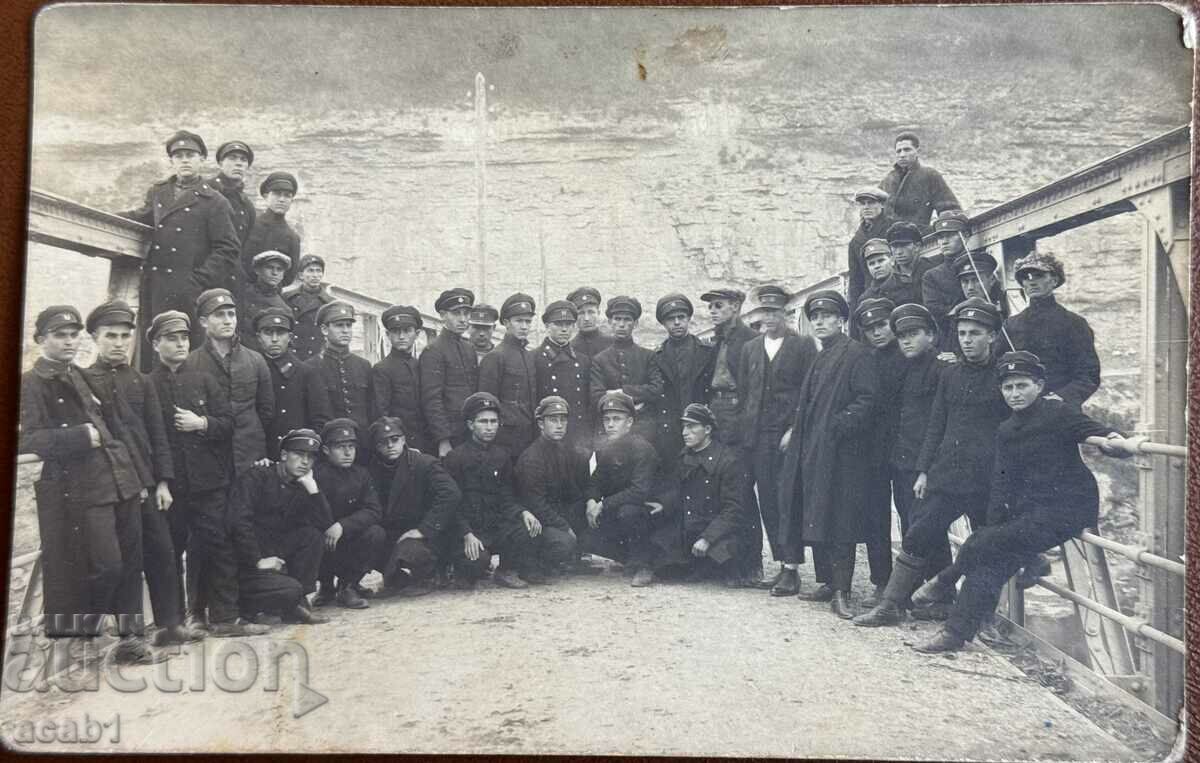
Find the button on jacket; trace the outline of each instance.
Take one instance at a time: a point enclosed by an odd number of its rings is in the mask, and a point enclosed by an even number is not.
[[[688,403],[706,403],[709,398],[709,386],[714,358],[712,347],[705,345],[694,335],[689,334],[679,340],[668,338],[654,352],[650,368],[650,392],[658,402],[656,414],[658,427],[656,436],[652,441],[663,465],[675,463],[682,447],[680,416]]]
[[[233,451],[233,463],[236,475],[243,473],[256,461],[266,457],[266,436],[263,422],[270,422],[275,414],[275,404],[270,371],[264,358],[256,351],[243,347],[235,337],[229,354],[222,358],[209,341],[191,352],[182,366],[183,370],[204,373],[213,377],[225,388],[234,416]]]
[[[592,420],[590,401],[590,358],[578,352],[569,344],[561,347],[546,337],[535,354],[537,385],[536,400],[552,395],[563,397],[570,406],[570,421],[565,442],[581,452],[587,450],[590,455],[592,442]]]
[[[419,360],[410,353],[397,350],[393,348],[387,356],[373,366],[371,374],[371,386],[374,408],[374,417],[388,416],[400,418],[404,426],[407,447],[426,452],[437,452],[430,448],[421,405]]]
[[[232,441],[234,425],[234,416],[224,387],[213,376],[195,371],[183,370],[173,371],[159,362],[149,376],[155,388],[172,451],[174,474],[171,486],[173,492],[186,493],[216,490],[227,487],[232,477]],[[206,418],[206,429],[198,432],[180,432],[173,425],[176,406]]]
[[[534,441],[535,434],[534,410],[539,398],[535,398],[537,379],[533,353],[528,349],[526,340],[519,340],[507,334],[497,347],[484,356],[479,366],[478,391],[494,394],[500,402],[501,428],[497,436],[496,444],[503,446],[517,456]]]
[[[431,441],[435,445],[443,440],[458,439],[466,436],[466,428],[461,413],[465,399],[478,390],[478,364],[473,347],[458,334],[443,329],[421,354],[420,362],[422,406]]]
[[[371,446],[368,431],[373,415],[370,390],[371,365],[367,360],[347,350],[341,350],[327,345],[319,355],[309,360],[308,364],[326,395],[327,409],[335,418],[350,418],[357,424],[360,450]],[[326,421],[311,421],[311,426],[323,427]]]
[[[280,442],[289,430],[301,428],[312,428],[319,431],[328,420],[335,418],[330,409],[330,400],[315,368],[302,362],[290,350],[277,358],[265,357],[270,372],[275,402],[275,415],[267,427],[268,456],[272,458],[278,458]]]

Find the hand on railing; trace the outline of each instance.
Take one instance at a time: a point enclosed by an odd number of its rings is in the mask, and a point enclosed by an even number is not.
[[[1186,446],[1150,442],[1146,436],[1138,435],[1113,439],[1111,434],[1109,438],[1095,436],[1086,438],[1087,443],[1098,447],[1111,456],[1110,449],[1118,450],[1127,455],[1133,455],[1141,453],[1184,458],[1188,455]]]

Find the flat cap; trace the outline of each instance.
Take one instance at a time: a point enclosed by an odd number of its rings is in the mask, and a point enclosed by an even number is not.
[[[888,322],[895,307],[894,301],[886,298],[870,298],[861,301],[855,309],[854,316],[859,325],[864,328],[879,322]]]
[[[866,241],[861,248],[861,255],[864,261],[873,256],[880,255],[890,256],[891,252],[890,246],[886,240],[882,238],[873,238]]]
[[[899,221],[892,224],[888,229],[886,233],[886,239],[889,244],[896,243],[920,243],[923,238],[920,227],[908,221]]]
[[[197,316],[202,317],[207,316],[216,310],[223,307],[235,307],[236,303],[230,291],[223,288],[215,288],[204,291],[196,297]]]
[[[268,192],[273,190],[288,191],[294,194],[298,192],[298,182],[293,174],[286,172],[271,172],[263,181],[260,185],[260,195],[266,196]]]
[[[423,327],[423,320],[418,310],[414,306],[400,305],[392,305],[381,314],[381,322],[386,330],[394,330],[407,326],[411,326],[419,329]]]
[[[956,305],[951,312],[950,316],[953,322],[968,320],[984,325],[994,330],[1000,327],[1003,317],[999,309],[991,303],[978,297],[972,297]]]
[[[935,331],[936,323],[929,310],[919,303],[906,303],[895,308],[891,313],[890,320],[893,332],[898,334],[902,331],[912,328],[925,328],[931,331]]]
[[[301,255],[298,267],[298,271],[302,271],[311,265],[319,265],[324,271],[326,267],[326,262],[321,256],[312,254]]]
[[[993,274],[998,266],[995,258],[984,250],[974,250],[962,254],[955,258],[952,266],[957,277],[973,276],[977,273],[982,274]]]
[[[330,446],[342,442],[350,441],[357,442],[358,436],[357,425],[353,419],[341,417],[332,419],[323,426],[321,433],[321,438],[324,444]]]
[[[768,284],[759,288],[757,292],[757,298],[760,305],[765,308],[776,309],[784,309],[790,300],[790,296],[786,290],[774,284]]]
[[[369,431],[373,442],[377,443],[392,436],[405,436],[403,421],[398,417],[385,416],[379,418],[371,424]]]
[[[707,405],[700,403],[691,403],[686,406],[679,420],[693,423],[710,426],[715,428],[717,424],[715,415]]]
[[[289,430],[281,439],[280,449],[295,452],[318,452],[322,444],[321,438],[314,430],[306,428]]]
[[[485,303],[481,303],[471,307],[468,317],[468,324],[478,326],[486,326],[490,327],[495,326],[499,318],[499,311],[494,307]]]
[[[345,320],[356,321],[355,309],[353,305],[343,300],[335,300],[321,306],[318,311],[316,321],[318,326],[332,322]]]
[[[136,316],[133,309],[123,300],[109,300],[99,305],[90,312],[85,321],[86,328],[89,333],[94,332],[98,326],[107,325],[123,325],[136,326]]]
[[[623,391],[619,390],[613,391],[606,391],[600,398],[598,402],[598,408],[601,413],[608,412],[617,412],[632,416],[635,414],[635,402],[631,396]]]
[[[216,161],[219,163],[229,154],[233,152],[241,152],[246,155],[248,166],[253,164],[254,158],[254,152],[245,142],[239,141],[229,141],[220,145],[216,152]]]
[[[970,224],[969,220],[961,210],[948,210],[940,213],[932,226],[932,235],[936,236],[943,233],[967,233],[970,229]]]
[[[42,336],[57,329],[72,325],[80,328],[84,328],[84,323],[80,316],[79,312],[75,307],[68,305],[53,305],[44,309],[38,314],[35,324],[35,336]]]
[[[291,331],[295,323],[294,315],[290,309],[277,306],[271,306],[262,311],[255,316],[253,328],[256,332],[269,328],[281,328]]]
[[[535,303],[533,297],[522,293],[515,293],[507,298],[502,304],[499,316],[501,320],[506,320],[513,317],[521,315],[527,315],[532,316],[536,314],[535,309]]]
[[[707,291],[700,296],[700,299],[705,302],[709,302],[717,300],[744,302],[746,294],[742,291],[734,288],[718,288]]]
[[[565,300],[557,300],[548,305],[542,315],[542,319],[543,323],[576,321],[578,317],[578,312],[574,304]]]
[[[187,149],[198,152],[203,157],[207,157],[207,148],[202,138],[198,134],[183,130],[175,132],[166,142],[165,147],[167,155],[171,156],[175,151]]]
[[[602,301],[599,291],[592,287],[584,286],[576,289],[567,296],[567,300],[580,309],[587,304],[591,304],[599,307]]]
[[[664,296],[658,300],[656,308],[656,319],[661,323],[665,321],[670,315],[680,312],[686,313],[690,318],[694,313],[694,308],[691,302],[686,295],[676,292]]]
[[[551,395],[544,398],[539,402],[535,410],[535,419],[539,419],[553,415],[570,415],[570,408],[568,403],[563,397]]]
[[[274,250],[266,250],[253,256],[252,261],[252,266],[256,268],[261,265],[273,261],[278,261],[285,269],[290,269],[292,265],[292,261],[290,256],[282,252]]]
[[[1065,271],[1061,262],[1052,254],[1047,253],[1043,254],[1035,251],[1017,260],[1014,267],[1015,276],[1018,283],[1022,280],[1022,272],[1038,271],[1052,274],[1060,287],[1065,281]]]
[[[152,319],[151,324],[147,330],[147,338],[152,342],[158,335],[182,331],[191,331],[190,317],[185,312],[174,310],[169,310],[158,314]]]
[[[639,301],[634,297],[623,295],[611,297],[608,301],[605,313],[609,318],[618,313],[626,313],[632,315],[634,319],[640,318],[642,311],[642,307]]]
[[[469,421],[483,411],[491,410],[499,413],[501,409],[499,400],[492,394],[487,392],[476,392],[466,398],[463,404],[462,411],[463,418]]]
[[[804,303],[804,313],[806,317],[810,317],[815,310],[824,310],[836,313],[844,318],[848,318],[850,314],[849,305],[841,293],[835,290],[821,290],[810,295]]]
[[[1037,355],[1027,351],[1013,351],[1002,354],[997,362],[997,371],[1000,379],[1010,376],[1028,376],[1035,379],[1046,379],[1046,369]]]
[[[440,312],[452,310],[462,307],[470,307],[474,304],[475,296],[473,292],[467,289],[459,287],[455,287],[441,293],[435,303],[435,312]]]
[[[880,188],[868,186],[858,189],[854,194],[854,201],[865,199],[875,200],[882,203],[886,202],[889,198],[889,194]]]

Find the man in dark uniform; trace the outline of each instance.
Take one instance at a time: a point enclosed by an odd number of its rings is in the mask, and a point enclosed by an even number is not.
[[[770,284],[760,287],[758,294],[764,333],[747,342],[741,352],[739,377],[742,390],[739,400],[740,443],[746,458],[753,467],[753,483],[757,485],[758,506],[773,558],[778,561],[784,558],[778,535],[779,523],[778,483],[782,457],[779,446],[787,422],[794,414],[799,390],[818,352],[816,342],[809,336],[801,337],[788,329],[784,312],[791,296],[779,286]],[[762,548],[761,531],[756,539],[747,530],[745,557],[761,564]],[[773,579],[751,578],[750,583],[756,587],[769,589],[781,582],[785,573],[783,568]],[[747,528],[754,527],[757,523],[747,522]],[[754,570],[748,569],[747,574],[753,576]]]
[[[505,328],[505,335],[499,346],[484,356],[479,367],[478,389],[493,394],[501,402],[501,427],[495,441],[516,458],[533,442],[535,434],[534,414],[537,377],[533,354],[528,348],[528,336],[535,313],[535,303],[531,296],[518,292],[507,298],[501,308],[500,319]]]
[[[1127,457],[1132,454],[1122,435],[1080,413],[1072,403],[1044,398],[1046,370],[1035,355],[1022,351],[1003,354],[998,364],[1001,391],[1013,414],[996,430],[997,450],[988,508],[988,526],[972,534],[962,547],[955,564],[942,571],[913,598],[939,600],[952,590],[958,578],[966,576],[958,600],[943,629],[931,639],[913,646],[919,652],[934,653],[958,650],[982,631],[994,611],[1004,584],[1029,557],[1062,544],[1098,522],[1099,495],[1095,479],[1081,459],[1078,446],[1090,437],[1106,438],[1100,449],[1108,456]]]
[[[253,275],[247,282],[239,301],[238,327],[242,344],[251,349],[261,352],[256,333],[258,314],[269,308],[278,308],[291,312],[291,308],[283,298],[280,288],[284,275],[290,270],[292,262],[286,254],[272,250],[257,253],[253,258]]]
[[[673,472],[682,448],[681,417],[686,405],[693,402],[703,402],[708,399],[713,357],[712,348],[703,344],[689,331],[693,308],[689,299],[681,293],[671,293],[659,299],[656,308],[656,318],[667,329],[668,337],[654,352],[650,368],[650,396],[660,402],[656,415],[658,422],[657,436],[652,442],[659,456],[660,469],[664,475]]]
[[[651,510],[661,510],[663,517],[652,537],[657,553],[654,563],[656,569],[687,567],[696,575],[715,572],[721,576],[728,587],[742,587],[743,581],[739,560],[738,542],[743,535],[745,485],[745,466],[733,450],[715,439],[717,418],[707,405],[690,403],[681,417],[684,451],[679,469],[659,502],[650,502]]]
[[[319,353],[324,344],[324,337],[317,323],[317,314],[320,308],[335,300],[323,283],[325,264],[323,258],[312,254],[301,257],[298,267],[298,280],[283,290],[282,295],[295,314],[296,321],[294,335],[293,350],[300,361],[305,362]]]
[[[421,408],[419,360],[413,353],[416,339],[423,326],[423,319],[415,306],[393,305],[384,311],[380,319],[391,344],[391,351],[372,368],[371,387],[375,415],[395,417],[404,422],[404,430],[407,447],[426,452],[430,451],[423,414]]]
[[[226,390],[214,376],[183,368],[189,353],[190,321],[185,312],[171,311],[155,316],[148,333],[158,361],[149,378],[156,391],[172,452],[173,474],[170,484],[173,500],[168,516],[173,542],[177,576],[183,576],[182,553],[187,552],[186,587],[188,624],[207,627],[210,635],[236,637],[266,633],[266,628],[238,619],[238,588],[237,567],[227,526],[227,494],[232,474],[232,444],[234,418]]]
[[[462,414],[471,436],[443,459],[444,466],[461,490],[462,499],[456,513],[457,531],[463,543],[455,552],[454,563],[457,577],[463,585],[470,586],[487,572],[492,554],[500,554],[500,564],[493,577],[494,582],[504,587],[518,589],[548,581],[534,566],[541,526],[534,514],[517,502],[514,492],[513,461],[506,449],[493,443],[500,426],[500,402],[490,393],[476,392],[464,401]]]
[[[277,251],[289,256],[289,270],[284,274],[283,285],[290,285],[297,275],[290,268],[299,263],[301,256],[301,240],[299,234],[288,224],[285,217],[298,190],[298,182],[294,176],[286,172],[273,172],[268,175],[260,185],[260,195],[265,199],[266,209],[258,215],[249,234],[245,239],[241,254],[241,262],[246,275],[252,278],[254,273],[253,258],[263,251]]]
[[[905,221],[900,221],[892,225],[887,232],[887,242],[890,248],[891,274],[877,288],[874,296],[891,300],[895,304],[921,304],[921,283],[924,272],[939,263],[920,258],[918,251],[922,237],[920,230],[916,225]]]
[[[332,524],[330,508],[313,475],[313,466],[322,441],[313,430],[299,429],[288,433],[281,442],[280,461],[254,466],[236,480],[229,498],[230,531],[239,567],[239,604],[243,612],[253,616],[262,613],[281,615],[285,622],[315,624],[328,622],[309,608],[306,595],[314,590],[324,548],[323,531]]]
[[[869,281],[868,287],[861,295],[859,300],[880,298],[883,285],[888,281],[892,274],[891,250],[885,239],[880,238],[868,240],[863,246],[862,257],[864,264],[864,270],[868,273]]]
[[[573,528],[585,524],[585,481],[586,467],[581,468],[580,457],[564,444],[570,420],[569,404],[562,397],[550,396],[539,401],[534,413],[540,436],[520,455],[515,468],[517,498],[538,520],[544,540],[541,544],[540,572],[552,579],[565,571],[568,564],[576,558],[577,535]]]
[[[834,290],[817,291],[808,298],[803,308],[821,348],[799,393],[796,414],[780,445],[786,449],[780,489],[781,518],[780,539],[786,550],[785,562],[792,566],[803,560],[803,546],[813,546],[815,579],[822,584],[817,590],[799,595],[811,601],[830,601],[833,612],[844,620],[851,617],[850,594],[857,543],[872,541],[868,518],[874,498],[872,489],[862,477],[861,468],[873,451],[874,411],[878,384],[869,349],[842,333],[850,310],[844,298]]]
[[[382,417],[372,424],[371,435],[375,442],[375,456],[369,469],[384,508],[382,524],[386,534],[385,541],[374,562],[374,567],[383,575],[384,591],[415,595],[430,591],[428,582],[440,564],[449,560],[453,549],[461,540],[456,536],[454,514],[462,498],[462,493],[441,462],[433,456],[407,448],[403,421],[395,417]]]
[[[264,422],[270,422],[275,414],[275,404],[270,371],[264,358],[257,352],[242,345],[237,334],[236,304],[231,294],[226,289],[211,289],[197,297],[196,312],[207,337],[204,344],[191,352],[185,364],[186,370],[208,374],[218,380],[226,391],[234,414],[233,465],[236,474],[241,474],[257,461],[266,457],[266,439]]]
[[[301,362],[290,348],[294,323],[292,311],[288,308],[270,307],[258,314],[256,320],[256,338],[270,371],[276,408],[275,415],[266,427],[268,457],[278,458],[280,443],[287,432],[304,427],[312,421],[327,421],[333,418],[329,398],[319,379],[314,378],[317,372],[311,365]]]
[[[475,351],[478,363],[482,363],[482,359],[496,347],[492,337],[500,314],[493,306],[486,304],[478,304],[471,307],[468,318],[468,338]]]
[[[591,287],[584,286],[572,291],[566,299],[575,306],[577,313],[576,334],[570,343],[575,351],[594,359],[598,354],[612,345],[613,338],[602,331],[600,325],[600,306],[602,301],[599,291]]]
[[[997,306],[1003,315],[1007,315],[1007,307],[1002,288],[996,275],[997,261],[983,249],[969,251],[959,256],[954,264],[964,299],[976,298],[986,300]]]
[[[600,399],[608,391],[622,391],[634,399],[636,416],[634,431],[649,443],[655,435],[655,407],[659,402],[651,393],[649,385],[649,368],[654,352],[635,343],[633,336],[642,313],[640,302],[635,298],[623,295],[611,298],[606,305],[606,316],[612,331],[612,345],[592,358],[589,387],[592,411],[597,412]],[[604,431],[597,421],[597,430],[601,436]]]
[[[111,300],[98,306],[87,316],[86,327],[95,342],[96,358],[91,367],[83,371],[92,387],[104,389],[105,397],[117,401],[115,414],[123,421],[121,437],[129,452],[145,494],[141,507],[143,566],[150,595],[155,624],[162,630],[155,636],[158,644],[181,643],[203,639],[204,632],[183,625],[182,589],[167,513],[174,501],[168,484],[174,477],[172,454],[162,411],[154,384],[127,363],[133,347],[136,319],[133,310],[123,300]]]
[[[34,339],[42,351],[33,368],[21,376],[19,453],[34,453],[43,460],[41,477],[35,486],[44,580],[43,591],[46,635],[52,638],[99,635],[104,614],[115,614],[121,639],[111,656],[118,662],[147,664],[165,659],[165,654],[157,654],[145,643],[141,592],[142,550],[140,515],[142,488],[116,414],[117,400],[101,388],[93,388],[72,361],[78,352],[83,322],[74,306],[58,305],[45,308],[36,318]]]
[[[938,171],[922,165],[918,157],[920,141],[915,133],[905,131],[896,136],[894,143],[896,160],[892,169],[881,182],[880,187],[889,194],[886,211],[897,220],[905,220],[919,226],[923,231],[928,230],[931,217],[934,212],[940,215],[943,211],[960,209],[961,205]]]
[[[256,215],[254,203],[243,190],[249,167],[253,165],[254,155],[252,149],[243,141],[229,141],[219,146],[215,154],[219,172],[210,181],[211,185],[223,195],[231,206],[233,224],[240,242],[244,242],[254,226]],[[236,284],[231,283],[226,286],[232,289]],[[237,273],[240,282],[241,273]]]
[[[856,306],[867,285],[868,279],[862,258],[862,247],[868,240],[884,237],[894,220],[884,209],[889,194],[878,188],[868,187],[858,190],[853,197],[859,212],[860,221],[848,246],[847,268],[848,272],[848,303],[852,308]]]
[[[235,277],[240,281],[238,258],[241,247],[229,202],[199,174],[207,152],[203,139],[192,133],[180,130],[167,141],[165,148],[175,174],[151,186],[142,207],[118,214],[152,227],[146,258],[143,265],[138,304],[145,322],[155,315],[168,310],[180,310],[195,318],[196,299],[203,290],[226,286]],[[148,345],[143,345],[140,357],[141,370],[150,371],[153,355]]]
[[[320,588],[313,604],[318,607],[334,601],[340,607],[354,609],[368,608],[368,603],[359,593],[358,584],[385,547],[385,531],[380,525],[383,511],[367,468],[356,464],[358,442],[364,439],[357,430],[355,422],[347,418],[335,418],[325,424],[322,433],[322,456],[314,467],[315,479],[329,506],[332,522],[324,531],[325,551],[322,560],[319,579]]]
[[[373,418],[370,387],[371,365],[367,360],[353,353],[350,348],[356,316],[354,306],[344,301],[334,301],[323,306],[318,313],[318,323],[325,338],[325,346],[318,355],[307,362],[316,371],[317,384],[324,389],[328,402],[328,410],[334,417],[351,419],[355,422],[360,446],[357,456],[360,464],[365,464],[370,447],[367,431]],[[324,428],[327,422],[318,416],[309,424]]]
[[[963,300],[961,286],[954,265],[955,260],[966,251],[966,240],[971,235],[969,219],[961,211],[953,210],[939,215],[933,226],[931,236],[938,244],[941,263],[927,270],[921,278],[922,303],[927,307],[937,322],[938,348],[940,352],[955,352],[956,330],[949,315],[955,305]]]
[[[651,537],[654,524],[651,507],[647,505],[653,494],[659,459],[652,445],[633,432],[635,402],[629,395],[619,390],[603,394],[598,407],[605,433],[596,450],[596,468],[587,487],[586,516],[589,534],[584,548],[622,563],[633,572],[632,586],[647,587],[653,582],[653,548]]]
[[[593,438],[589,385],[591,357],[578,352],[570,343],[571,335],[578,317],[576,309],[571,302],[560,300],[548,305],[542,316],[547,335],[534,355],[535,359],[537,384],[536,396],[539,400],[548,396],[560,396],[569,402],[571,420],[564,442],[584,459],[590,458]]]
[[[455,446],[463,442],[467,435],[461,409],[467,397],[477,391],[478,377],[478,362],[475,349],[462,336],[466,329],[475,294],[465,288],[454,288],[441,293],[435,304],[435,309],[443,319],[443,328],[436,338],[425,347],[420,359],[422,409],[430,434],[431,444],[436,447],[436,455],[441,459]]]

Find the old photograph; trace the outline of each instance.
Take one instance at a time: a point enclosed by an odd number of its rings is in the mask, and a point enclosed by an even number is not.
[[[378,753],[1154,762],[1183,752],[1192,61],[1192,23],[1167,6],[1137,4],[701,8],[439,7],[51,4],[32,20],[30,155],[16,467],[0,711],[0,741],[16,752]]]

